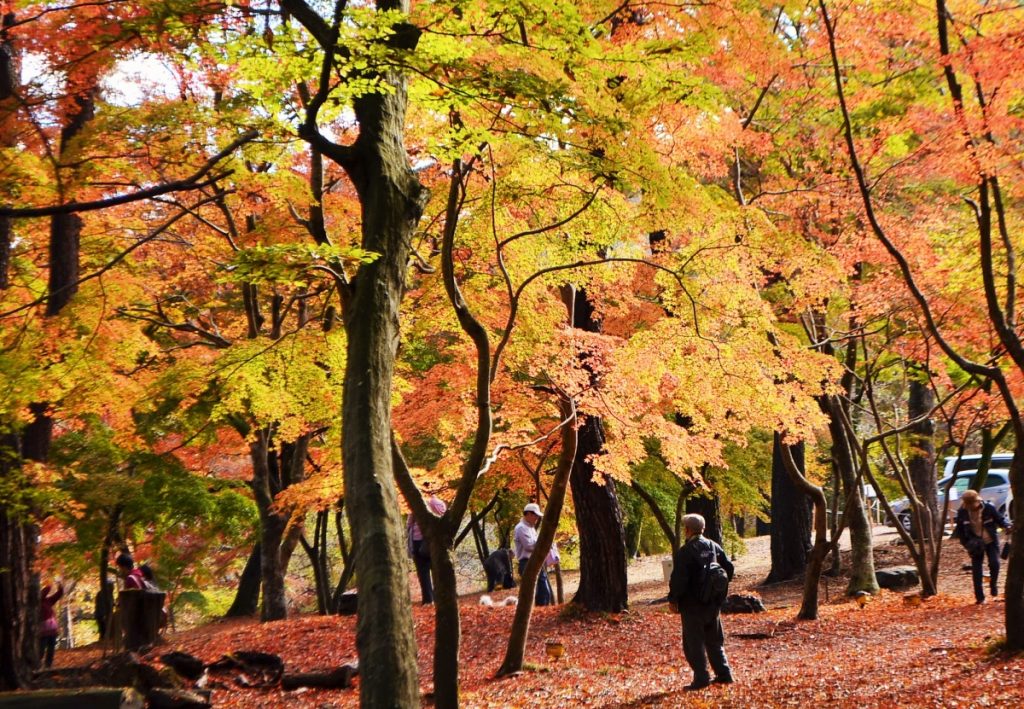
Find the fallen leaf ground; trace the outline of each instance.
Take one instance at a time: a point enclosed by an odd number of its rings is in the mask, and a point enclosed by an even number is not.
[[[762,614],[725,616],[726,648],[738,682],[695,692],[682,691],[691,678],[681,654],[679,618],[654,600],[666,591],[662,581],[648,581],[631,588],[631,611],[616,615],[575,615],[562,606],[535,610],[527,653],[528,669],[515,677],[497,680],[492,677],[502,659],[514,609],[479,605],[476,596],[466,598],[462,611],[461,683],[464,707],[761,707],[784,706],[855,707],[1024,707],[1024,655],[1010,656],[994,651],[1004,625],[1002,600],[975,605],[958,550],[951,550],[944,564],[943,592],[916,608],[905,605],[901,593],[883,592],[862,610],[838,593],[843,580],[830,580],[830,600],[821,604],[819,621],[795,621],[800,584],[785,584],[758,589],[771,610]],[[210,624],[170,638],[170,646],[212,661],[233,650],[260,650],[280,654],[290,672],[323,669],[354,659],[354,618],[306,616],[269,624],[238,620]],[[216,707],[358,707],[358,690],[300,690],[295,692],[222,689],[213,692]],[[430,705],[433,611],[428,607],[414,607],[424,705]],[[58,665],[80,664],[94,658],[96,650],[83,649],[60,654]],[[566,645],[566,654],[557,663],[544,656],[544,641],[556,637]],[[900,560],[901,550],[880,549],[881,564]],[[740,577],[739,586],[756,580]]]

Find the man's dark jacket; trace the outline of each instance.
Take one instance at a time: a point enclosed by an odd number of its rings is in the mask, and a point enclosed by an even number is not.
[[[981,517],[983,527],[989,534],[994,543],[998,543],[998,538],[997,528],[1009,529],[1010,523],[1007,518],[1002,514],[989,501],[983,501]],[[959,538],[961,544],[966,548],[972,538],[979,538],[971,525],[969,511],[966,507],[961,506],[957,512],[954,524],[954,530],[951,536]]]
[[[668,600],[678,605],[680,609],[693,608],[704,606],[699,599],[700,586],[703,576],[703,570],[710,561],[714,560],[725,569],[731,581],[734,574],[734,567],[722,548],[715,542],[706,538],[702,535],[696,535],[689,538],[673,555],[673,569],[670,579]]]

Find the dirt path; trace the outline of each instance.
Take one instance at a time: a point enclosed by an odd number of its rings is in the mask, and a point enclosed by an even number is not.
[[[767,576],[771,568],[770,547],[770,535],[744,539],[745,550],[734,559],[736,574],[733,587],[737,589],[749,589],[759,586]],[[663,562],[671,558],[667,554],[640,558],[631,561],[627,570],[631,601],[652,600],[664,595],[667,590],[667,582],[664,577]],[[894,528],[877,524],[873,529],[873,540],[876,548],[889,546],[899,538]],[[567,599],[575,592],[579,581],[579,572],[571,571],[563,573],[564,592]],[[848,530],[840,538],[840,549],[847,552],[850,548]],[[790,601],[786,600],[781,603],[787,606]]]

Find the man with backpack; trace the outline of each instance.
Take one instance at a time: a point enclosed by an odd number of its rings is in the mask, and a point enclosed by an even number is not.
[[[704,537],[705,521],[701,515],[689,514],[682,519],[686,542],[674,553],[672,573],[670,579],[668,600],[673,611],[681,613],[684,655],[693,672],[693,679],[685,690],[700,690],[713,683],[728,684],[734,681],[724,650],[724,633],[720,617],[720,610],[728,590],[728,581],[733,577],[734,567],[719,544]],[[708,670],[708,661],[715,673],[713,681]]]

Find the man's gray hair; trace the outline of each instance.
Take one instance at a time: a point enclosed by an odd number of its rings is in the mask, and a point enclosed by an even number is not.
[[[703,533],[705,526],[705,519],[700,514],[688,514],[683,517],[683,524],[686,529],[694,533]]]

